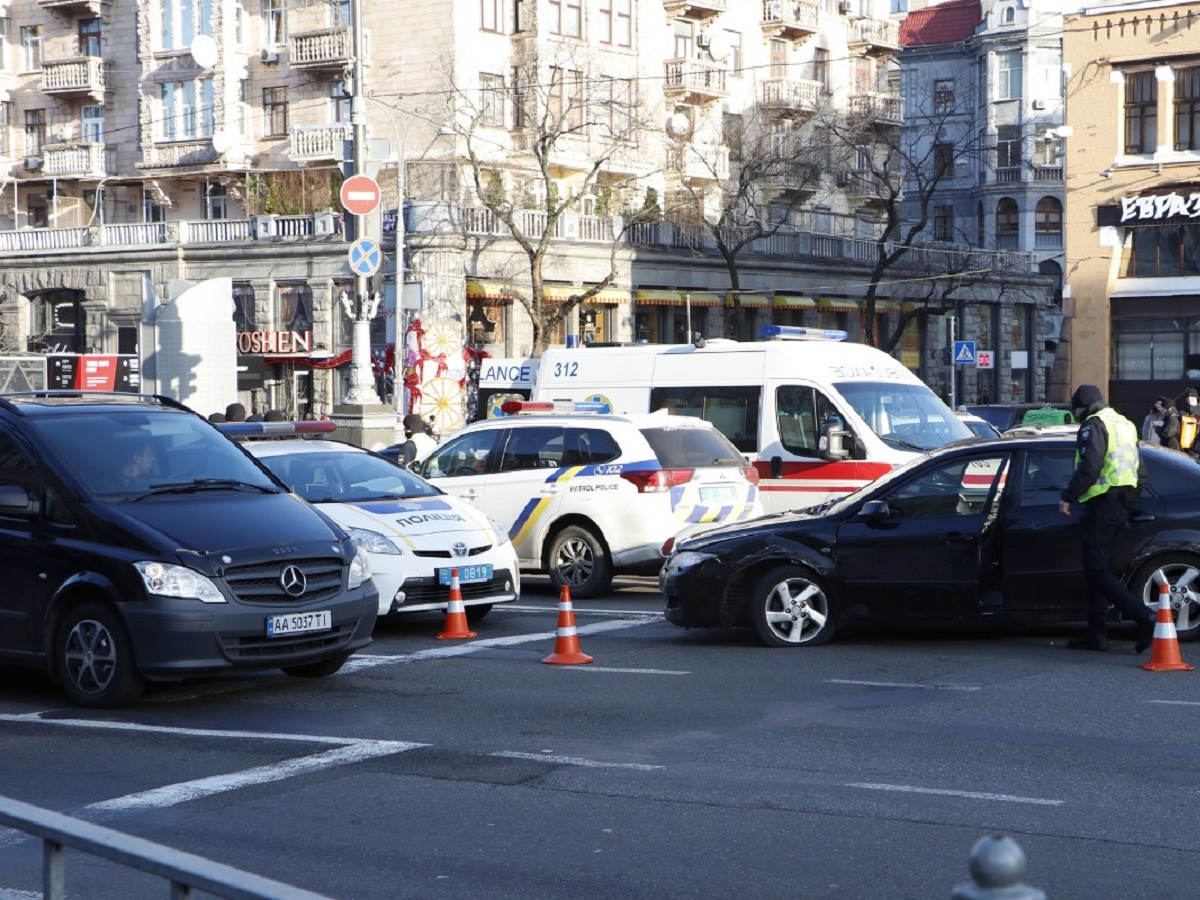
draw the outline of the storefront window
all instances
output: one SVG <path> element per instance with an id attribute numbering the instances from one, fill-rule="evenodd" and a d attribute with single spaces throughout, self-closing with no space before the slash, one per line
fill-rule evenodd
<path id="1" fill-rule="evenodd" d="M 1185 275 L 1190 276 L 1200 275 L 1200 224 L 1166 224 L 1132 227 L 1127 230 L 1126 247 L 1128 258 L 1125 273 L 1126 277 L 1168 277 Z"/>
<path id="2" fill-rule="evenodd" d="M 313 326 L 312 311 L 313 307 L 311 287 L 306 283 L 278 284 L 277 321 L 283 330 L 301 332 L 311 331 Z"/>
<path id="3" fill-rule="evenodd" d="M 1195 368 L 1200 361 L 1194 350 L 1200 343 L 1200 320 L 1171 318 L 1135 318 L 1113 320 L 1113 379 L 1123 381 L 1178 380 L 1184 377 L 1188 368 Z"/>
<path id="4" fill-rule="evenodd" d="M 234 282 L 232 288 L 232 295 L 234 306 L 233 317 L 235 324 L 235 328 L 238 332 L 255 331 L 255 295 L 253 286 L 245 282 Z"/>

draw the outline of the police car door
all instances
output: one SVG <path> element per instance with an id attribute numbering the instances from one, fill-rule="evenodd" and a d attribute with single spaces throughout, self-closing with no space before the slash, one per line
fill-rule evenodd
<path id="1" fill-rule="evenodd" d="M 490 428 L 467 433 L 448 441 L 437 448 L 421 465 L 421 474 L 442 490 L 471 503 L 487 513 L 486 485 L 488 472 L 495 468 L 495 449 L 504 431 L 498 428 Z"/>
<path id="2" fill-rule="evenodd" d="M 490 479 L 487 513 L 507 527 L 519 560 L 535 562 L 539 556 L 537 538 L 546 524 L 556 515 L 561 484 L 565 429 L 562 425 L 530 425 L 516 426 L 507 431 L 496 473 Z"/>

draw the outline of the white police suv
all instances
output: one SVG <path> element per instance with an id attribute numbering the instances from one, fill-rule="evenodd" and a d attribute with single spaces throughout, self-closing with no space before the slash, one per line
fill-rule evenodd
<path id="1" fill-rule="evenodd" d="M 715 524 L 735 522 L 762 515 L 757 472 L 722 433 L 705 420 L 662 412 L 639 415 L 603 415 L 579 411 L 597 404 L 514 401 L 503 406 L 511 415 L 471 424 L 444 443 L 420 465 L 419 471 L 436 486 L 477 506 L 491 518 L 505 524 L 522 568 L 547 572 L 556 587 L 568 584 L 574 597 L 592 597 L 607 590 L 616 571 L 652 575 L 660 569 L 669 540 Z"/>

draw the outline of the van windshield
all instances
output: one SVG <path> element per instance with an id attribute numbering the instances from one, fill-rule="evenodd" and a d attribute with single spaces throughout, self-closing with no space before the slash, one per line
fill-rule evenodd
<path id="1" fill-rule="evenodd" d="M 972 433 L 926 385 L 888 382 L 850 382 L 836 384 L 837 389 L 872 430 L 889 446 L 914 452 L 924 452 L 954 441 L 972 438 Z"/>

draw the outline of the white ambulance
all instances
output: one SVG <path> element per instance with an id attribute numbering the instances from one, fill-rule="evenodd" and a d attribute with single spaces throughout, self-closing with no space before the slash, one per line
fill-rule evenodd
<path id="1" fill-rule="evenodd" d="M 541 356 L 532 399 L 539 401 L 594 401 L 614 413 L 642 413 L 665 409 L 676 414 L 700 417 L 714 423 L 758 469 L 762 504 L 767 512 L 810 507 L 852 492 L 918 455 L 953 441 L 972 438 L 970 431 L 918 377 L 886 353 L 869 346 L 845 342 L 845 332 L 768 325 L 760 331 L 766 341 L 743 342 L 715 339 L 684 345 L 632 345 L 548 350 Z"/>

